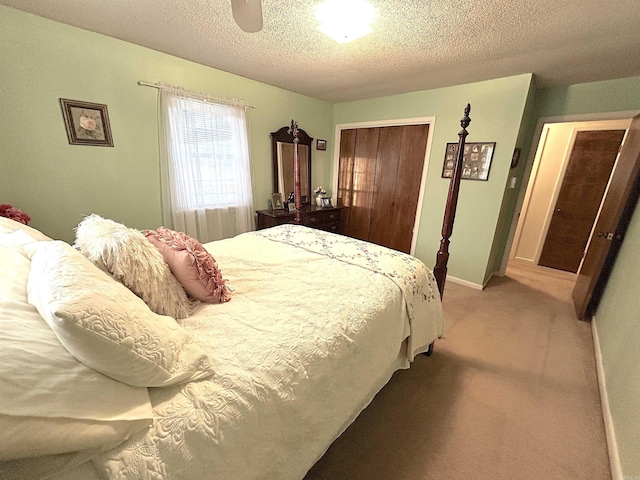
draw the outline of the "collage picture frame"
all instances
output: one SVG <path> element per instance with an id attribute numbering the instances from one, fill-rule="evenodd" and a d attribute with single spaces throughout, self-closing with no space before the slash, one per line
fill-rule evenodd
<path id="1" fill-rule="evenodd" d="M 471 142 L 465 144 L 461 179 L 488 181 L 490 168 L 495 149 L 496 142 Z M 458 147 L 458 143 L 447 143 L 443 165 L 442 174 L 442 178 L 451 178 L 455 164 Z"/>

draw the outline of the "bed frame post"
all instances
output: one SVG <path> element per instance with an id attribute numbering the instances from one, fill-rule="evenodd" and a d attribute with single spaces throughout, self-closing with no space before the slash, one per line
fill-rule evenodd
<path id="1" fill-rule="evenodd" d="M 471 107 L 468 103 L 464 111 L 464 115 L 460 122 L 462 129 L 458 134 L 459 138 L 456 160 L 448 192 L 442 229 L 442 237 L 436 259 L 436 264 L 433 271 L 439 289 L 441 300 L 443 296 L 447 272 L 447 265 L 449 257 L 449 239 L 452 233 L 463 166 L 465 140 L 468 134 L 466 129 L 471 121 L 469 115 Z"/>
<path id="2" fill-rule="evenodd" d="M 301 192 L 300 169 L 299 151 L 298 124 L 292 118 L 291 127 L 291 134 L 293 135 L 294 151 L 294 194 L 295 216 L 292 223 L 298 225 L 302 224 L 301 211 Z"/>

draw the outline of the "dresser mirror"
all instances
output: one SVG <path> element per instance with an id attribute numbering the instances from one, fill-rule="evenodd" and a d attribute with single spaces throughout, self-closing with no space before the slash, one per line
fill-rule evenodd
<path id="1" fill-rule="evenodd" d="M 290 126 L 284 126 L 277 131 L 271 133 L 272 145 L 273 171 L 273 191 L 282 194 L 283 199 L 287 199 L 294 190 L 294 139 Z M 313 138 L 309 137 L 304 130 L 298 128 L 298 151 L 300 163 L 300 172 L 302 205 L 309 205 L 311 200 L 311 149 Z"/>

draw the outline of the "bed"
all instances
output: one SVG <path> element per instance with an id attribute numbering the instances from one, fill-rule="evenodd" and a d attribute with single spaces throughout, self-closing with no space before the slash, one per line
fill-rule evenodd
<path id="1" fill-rule="evenodd" d="M 37 479 L 283 479 L 300 480 L 399 369 L 408 368 L 416 355 L 427 353 L 444 330 L 441 302 L 461 169 L 456 167 L 451 184 L 443 226 L 443 235 L 434 276 L 417 258 L 372 244 L 299 225 L 283 225 L 200 246 L 217 263 L 208 271 L 218 286 L 215 303 L 189 300 L 188 314 L 172 309 L 183 300 L 172 301 L 169 307 L 152 303 L 179 276 L 173 268 L 170 282 L 155 270 L 143 270 L 155 262 L 145 257 L 149 241 L 134 255 L 93 256 L 97 225 L 105 238 L 143 234 L 98 217 L 79 225 L 75 249 L 30 227 L 0 218 L 0 380 L 0 477 Z M 460 133 L 459 152 L 463 151 L 469 110 L 467 106 Z M 160 228 L 145 238 L 157 240 Z"/>

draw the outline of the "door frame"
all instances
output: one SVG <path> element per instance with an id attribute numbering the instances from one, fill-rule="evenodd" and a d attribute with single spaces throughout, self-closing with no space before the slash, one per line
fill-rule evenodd
<path id="1" fill-rule="evenodd" d="M 342 130 L 362 128 L 369 128 L 399 126 L 416 125 L 429 125 L 421 180 L 418 201 L 412 235 L 410 254 L 414 256 L 416 246 L 424 198 L 424 191 L 426 183 L 429 162 L 433 135 L 435 128 L 435 116 L 429 117 L 417 117 L 397 119 L 369 121 L 335 124 L 333 171 L 332 178 L 333 204 L 337 205 L 337 191 L 340 150 L 341 136 Z"/>
<path id="2" fill-rule="evenodd" d="M 572 127 L 569 135 L 567 144 L 560 165 L 558 175 L 555 180 L 550 202 L 545 213 L 542 229 L 537 239 L 533 262 L 536 266 L 539 264 L 540 258 L 556 206 L 560 191 L 562 187 L 569 162 L 574 149 L 577 136 L 579 132 L 590 131 L 603 131 L 627 129 L 631 120 L 623 119 L 617 119 L 615 120 L 604 120 L 610 124 L 604 125 L 580 125 Z M 515 258 L 515 251 L 521 239 L 522 228 L 531 202 L 531 196 L 544 155 L 544 149 L 546 146 L 546 140 L 548 132 L 553 124 L 548 123 L 543 126 L 543 137 L 542 146 L 538 146 L 538 150 L 542 149 L 541 154 L 536 156 L 522 207 L 524 215 L 519 216 L 523 221 L 518 223 L 514 240 L 513 258 Z M 562 122 L 565 123 L 575 123 L 573 122 Z"/>
<path id="3" fill-rule="evenodd" d="M 640 110 L 632 110 L 628 111 L 599 113 L 591 113 L 542 117 L 538 118 L 531 143 L 526 165 L 523 174 L 523 178 L 517 200 L 504 252 L 500 269 L 498 275 L 504 276 L 515 243 L 514 241 L 520 215 L 523 208 L 526 193 L 532 180 L 532 172 L 534 163 L 543 133 L 545 124 L 552 123 L 584 122 L 595 121 L 620 120 L 631 119 L 640 114 Z"/>

